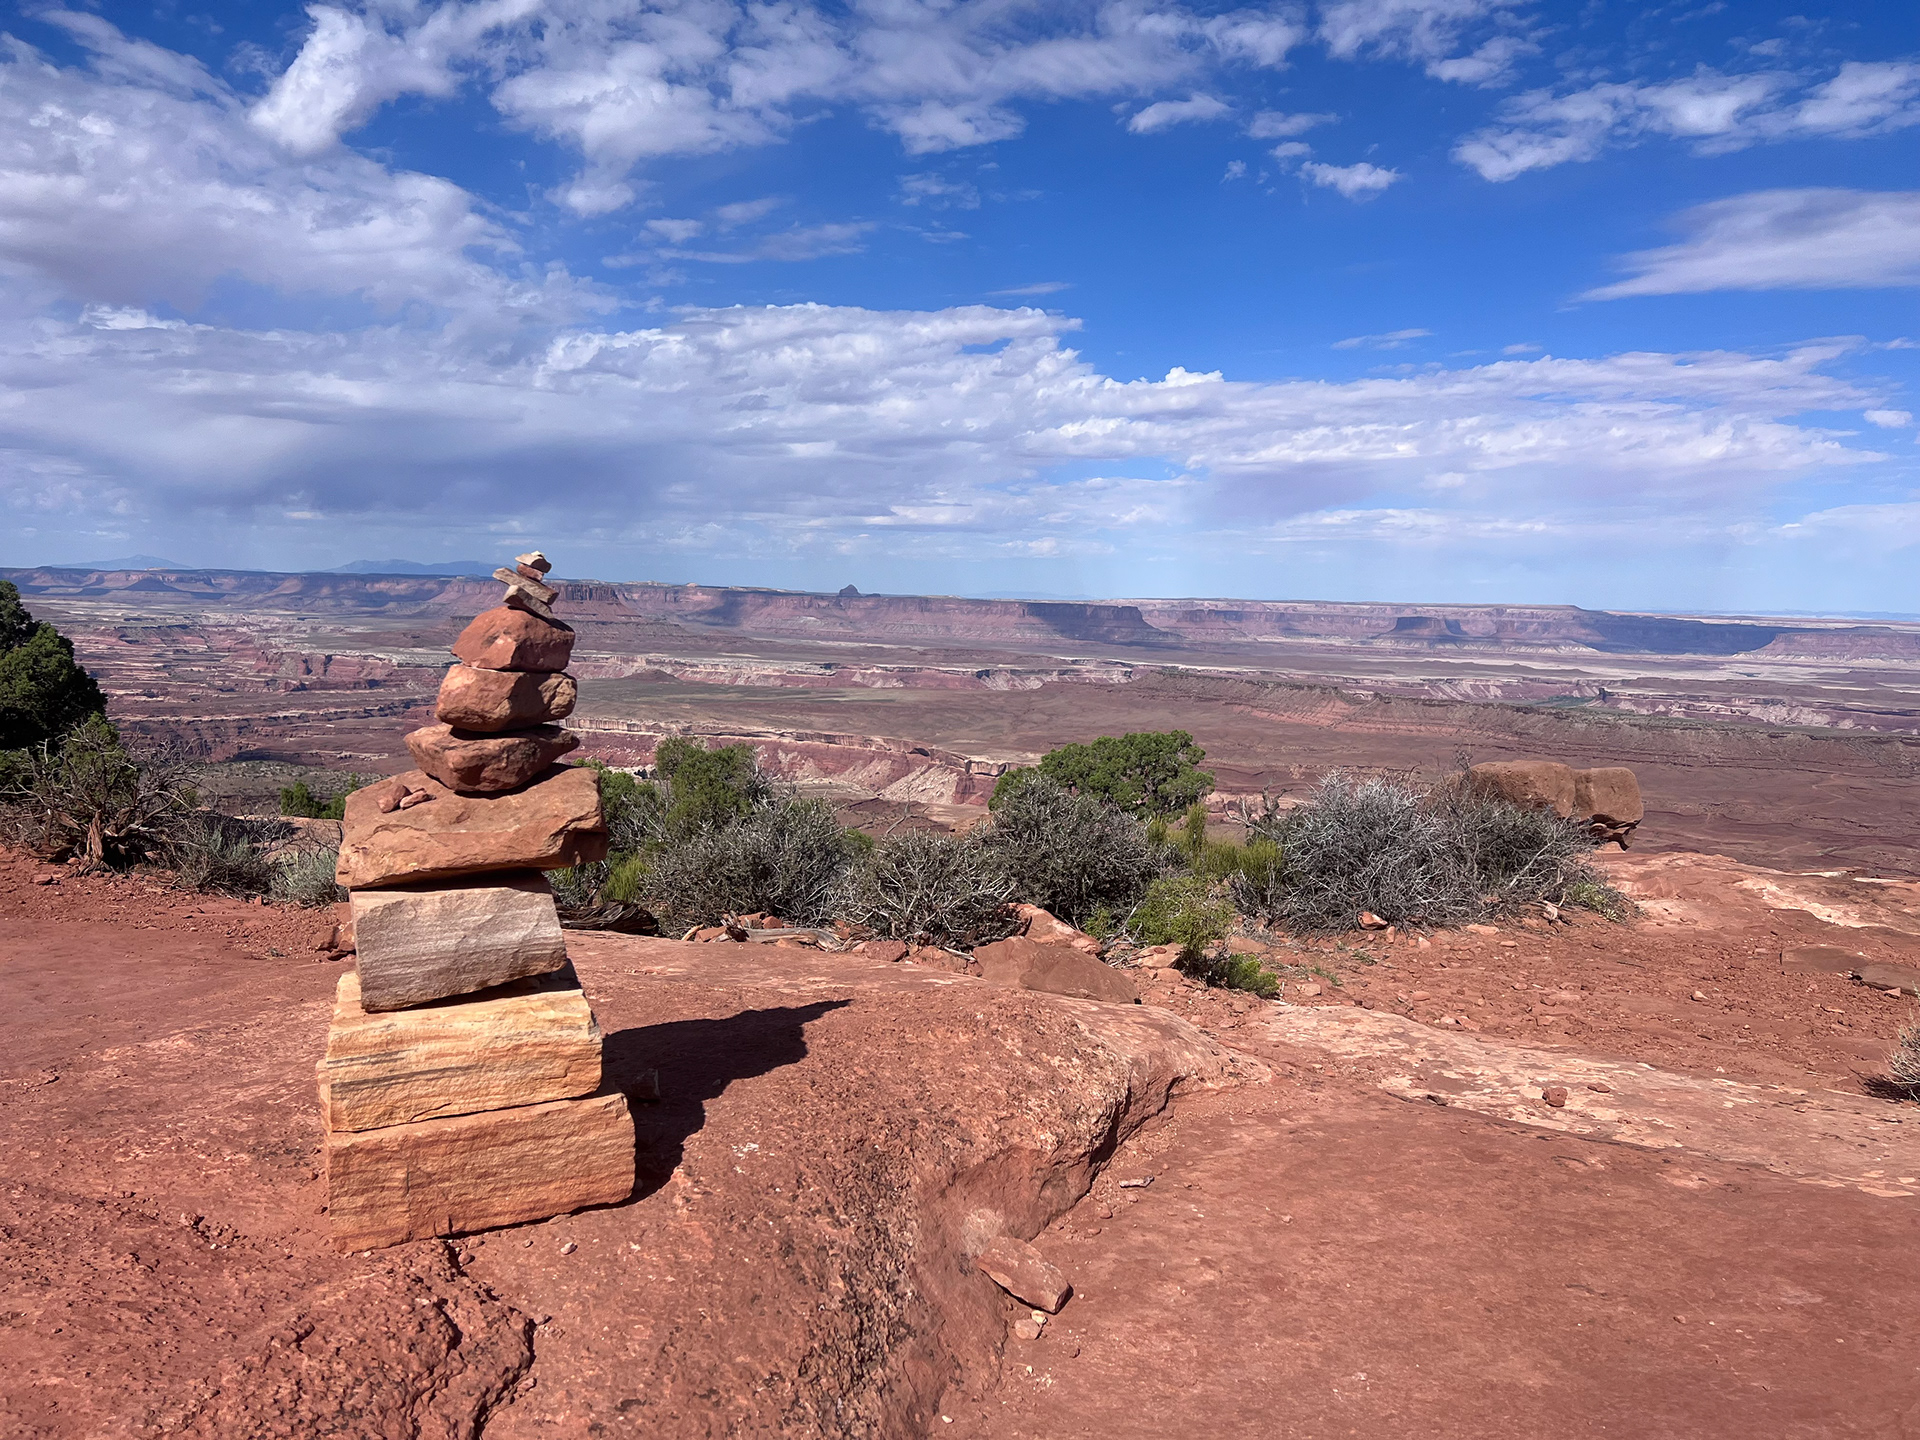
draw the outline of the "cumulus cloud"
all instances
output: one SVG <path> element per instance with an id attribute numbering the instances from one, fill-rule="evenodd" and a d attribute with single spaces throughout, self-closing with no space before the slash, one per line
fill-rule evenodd
<path id="1" fill-rule="evenodd" d="M 1126 127 L 1133 134 L 1151 134 L 1175 125 L 1215 120 L 1231 113 L 1231 106 L 1211 95 L 1196 93 L 1183 101 L 1158 101 L 1129 117 Z"/>
<path id="2" fill-rule="evenodd" d="M 1507 181 L 1533 170 L 1593 159 L 1610 147 L 1657 135 L 1689 141 L 1701 154 L 1723 153 L 1760 143 L 1812 137 L 1859 138 L 1920 124 L 1920 62 L 1847 62 L 1833 76 L 1815 85 L 1785 71 L 1729 75 L 1703 65 L 1690 76 L 1663 82 L 1603 82 L 1565 93 L 1536 89 L 1505 104 L 1496 123 L 1460 141 L 1453 157 L 1491 181 Z"/>
<path id="3" fill-rule="evenodd" d="M 1308 32 L 1289 6 L 1205 14 L 1176 4 L 1105 0 L 1027 12 L 917 0 L 849 9 L 758 5 L 731 0 L 449 0 L 441 5 L 361 0 L 310 7 L 314 24 L 299 53 L 253 112 L 258 127 L 296 155 L 322 154 L 387 102 L 409 93 L 444 97 L 472 78 L 511 123 L 578 151 L 583 169 L 555 193 L 560 201 L 586 216 L 616 210 L 637 198 L 632 172 L 648 160 L 777 142 L 811 106 L 856 105 L 917 155 L 1007 140 L 1025 128 L 1019 105 L 1030 101 L 1144 96 L 1231 66 L 1279 67 Z M 1142 131 L 1201 117 L 1223 102 L 1196 91 L 1189 100 L 1161 102 L 1135 116 Z"/>
<path id="4" fill-rule="evenodd" d="M 1587 292 L 1587 299 L 1725 290 L 1824 289 L 1907 287 L 1920 285 L 1920 191 L 1875 192 L 1828 188 L 1759 191 L 1693 207 L 1677 215 L 1672 225 L 1686 237 L 1680 244 L 1624 256 L 1622 266 L 1635 272 L 1627 279 Z"/>
<path id="5" fill-rule="evenodd" d="M 95 16 L 59 17 L 94 57 L 90 70 L 57 67 L 19 41 L 0 56 L 0 266 L 85 300 L 138 305 L 162 301 L 190 310 L 219 282 L 234 279 L 288 294 L 354 295 L 385 311 L 418 303 L 482 314 L 543 314 L 551 320 L 591 301 L 562 271 L 515 279 L 499 264 L 517 251 L 516 242 L 459 187 L 435 176 L 393 170 L 345 151 L 290 167 L 274 144 L 249 123 L 243 101 L 191 61 L 125 37 Z"/>
<path id="6" fill-rule="evenodd" d="M 1300 173 L 1315 185 L 1335 190 L 1347 199 L 1359 200 L 1372 198 L 1402 178 L 1401 172 L 1364 162 L 1346 166 L 1337 166 L 1308 160 L 1300 166 Z"/>

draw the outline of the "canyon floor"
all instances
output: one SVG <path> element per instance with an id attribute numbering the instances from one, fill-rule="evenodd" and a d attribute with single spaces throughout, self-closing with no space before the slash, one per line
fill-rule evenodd
<path id="1" fill-rule="evenodd" d="M 1057 604 L 560 581 L 560 610 L 576 628 L 581 704 L 568 721 L 591 756 L 642 766 L 667 732 L 754 745 L 768 770 L 841 804 L 848 821 L 878 827 L 904 815 L 951 826 L 978 816 L 999 774 L 1063 743 L 1139 729 L 1185 728 L 1207 749 L 1223 827 L 1244 802 L 1296 799 L 1333 765 L 1445 772 L 1460 759 L 1546 758 L 1635 768 L 1650 807 L 1637 844 L 1733 855 L 1769 866 L 1902 870 L 1920 848 L 1920 623 L 1613 616 L 1566 607 L 1349 605 L 1227 601 L 1152 601 Z M 8 570 L 34 612 L 69 633 L 124 731 L 207 760 L 209 792 L 271 808 L 274 787 L 305 771 L 320 785 L 409 767 L 400 737 L 427 719 L 454 634 L 494 593 L 482 582 L 411 577 Z"/>
<path id="2" fill-rule="evenodd" d="M 1920 968 L 1920 884 L 1885 876 L 1795 873 L 1693 852 L 1618 856 L 1606 863 L 1646 909 L 1640 922 L 1460 933 L 1439 944 L 1265 940 L 1278 960 L 1318 967 L 1274 1003 L 1159 978 L 1135 1007 L 1035 995 L 936 970 L 782 947 L 575 935 L 570 948 L 606 1034 L 610 1076 L 639 1099 L 635 1197 L 624 1204 L 493 1233 L 341 1256 L 328 1245 L 312 1074 L 340 965 L 321 958 L 331 914 L 185 895 L 148 876 L 83 876 L 0 851 L 0 961 L 10 1005 L 0 1020 L 1 1433 L 25 1436 L 1157 1436 L 1887 1436 L 1920 1430 L 1919 1296 L 1905 1261 L 1920 1234 L 1920 1104 L 1886 1098 L 1875 1077 L 1914 1001 L 1846 974 L 1873 964 Z M 1076 1293 L 1034 1340 L 1013 1331 L 1025 1312 L 964 1260 L 1000 1230 L 1027 1238 L 1072 1277 Z"/>

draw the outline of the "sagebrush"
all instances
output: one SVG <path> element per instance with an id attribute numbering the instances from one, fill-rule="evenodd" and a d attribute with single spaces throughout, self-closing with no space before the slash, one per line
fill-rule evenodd
<path id="1" fill-rule="evenodd" d="M 847 916 L 884 936 L 916 944 L 967 948 L 1012 932 L 1007 906 L 1014 893 L 1013 881 L 1001 868 L 994 852 L 974 838 L 929 830 L 913 830 L 881 837 L 852 870 L 847 893 Z"/>
<path id="2" fill-rule="evenodd" d="M 1112 914 L 1128 914 L 1172 860 L 1166 850 L 1153 844 L 1144 825 L 1132 816 L 1092 796 L 1071 793 L 1044 776 L 1037 775 L 1000 800 L 980 838 L 1011 883 L 1014 898 L 1040 907 L 1078 926 L 1104 908 Z"/>

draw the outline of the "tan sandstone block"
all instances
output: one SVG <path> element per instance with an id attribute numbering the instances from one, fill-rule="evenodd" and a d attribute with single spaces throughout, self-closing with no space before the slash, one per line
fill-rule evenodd
<path id="1" fill-rule="evenodd" d="M 1576 772 L 1573 814 L 1578 816 L 1603 819 L 1615 825 L 1635 825 L 1644 819 L 1644 803 L 1635 773 L 1627 767 L 1602 767 Z"/>
<path id="2" fill-rule="evenodd" d="M 1507 801 L 1526 808 L 1546 808 L 1563 818 L 1573 815 L 1575 800 L 1575 774 L 1571 767 L 1558 762 L 1540 761 L 1499 761 L 1473 765 L 1470 774 L 1479 782 Z"/>
<path id="3" fill-rule="evenodd" d="M 595 771 L 582 767 L 559 768 L 525 788 L 505 795 L 462 795 L 419 771 L 407 772 L 352 793 L 347 800 L 337 880 L 350 889 L 388 886 L 515 868 L 555 869 L 605 859 L 608 841 Z M 409 791 L 427 793 L 429 801 L 383 813 L 380 802 Z"/>
<path id="4" fill-rule="evenodd" d="M 395 1012 L 367 1012 L 361 1004 L 359 978 L 352 971 L 340 977 L 326 1051 L 317 1066 L 324 1122 L 330 1132 L 357 1131 L 593 1094 L 601 1086 L 601 1034 L 571 965 L 547 975 L 514 982 L 478 995 Z"/>
<path id="5" fill-rule="evenodd" d="M 330 1133 L 325 1140 L 331 1230 L 336 1249 L 346 1252 L 536 1220 L 629 1197 L 634 1184 L 635 1131 L 625 1095 L 612 1093 L 360 1131 Z"/>
<path id="6" fill-rule="evenodd" d="M 385 1012 L 473 992 L 558 969 L 567 963 L 565 943 L 549 884 L 538 870 L 517 870 L 450 881 L 355 891 L 350 894 L 362 1005 L 368 1011 Z"/>
<path id="7" fill-rule="evenodd" d="M 571 713 L 577 701 L 577 684 L 570 675 L 488 670 L 457 663 L 449 668 L 439 692 L 435 716 L 447 725 L 477 732 L 490 733 L 557 721 Z"/>

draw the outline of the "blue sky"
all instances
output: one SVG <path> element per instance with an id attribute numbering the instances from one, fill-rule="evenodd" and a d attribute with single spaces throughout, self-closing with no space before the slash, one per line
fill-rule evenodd
<path id="1" fill-rule="evenodd" d="M 1914 375 L 1920 328 L 1920 14 L 1911 5 L 1529 4 L 1513 0 L 1336 0 L 1322 4 L 638 4 L 623 0 L 14 7 L 0 22 L 0 564 L 156 554 L 195 564 L 318 569 L 365 557 L 468 558 L 540 544 L 574 575 L 893 591 L 1550 602 L 1647 609 L 1913 611 L 1920 530 Z"/>

